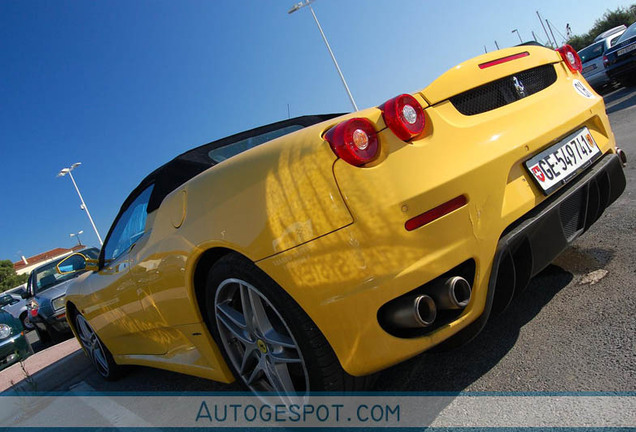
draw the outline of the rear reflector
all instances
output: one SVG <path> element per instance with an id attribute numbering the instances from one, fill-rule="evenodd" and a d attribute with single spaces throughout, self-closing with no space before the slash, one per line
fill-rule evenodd
<path id="1" fill-rule="evenodd" d="M 508 62 L 514 60 L 528 56 L 529 56 L 529 52 L 523 52 L 521 53 L 505 57 L 485 63 L 479 64 L 479 68 L 482 69 Z"/>
<path id="2" fill-rule="evenodd" d="M 462 195 L 415 217 L 409 220 L 405 224 L 406 231 L 412 231 L 429 223 L 464 206 L 467 202 L 466 197 Z"/>

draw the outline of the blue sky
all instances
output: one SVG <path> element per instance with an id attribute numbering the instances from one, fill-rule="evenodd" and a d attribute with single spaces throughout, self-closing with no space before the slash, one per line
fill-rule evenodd
<path id="1" fill-rule="evenodd" d="M 57 247 L 71 247 L 75 241 L 68 234 L 83 230 L 83 244 L 99 244 L 69 178 L 55 178 L 60 169 L 79 161 L 83 164 L 73 172 L 100 232 L 104 237 L 123 200 L 145 175 L 184 150 L 240 131 L 286 118 L 289 103 L 291 116 L 350 111 L 350 104 L 308 9 L 286 14 L 294 0 L 178 0 L 74 0 L 1 0 L 0 7 L 0 159 L 3 190 L 0 202 L 0 259 L 18 260 L 20 255 L 32 255 Z M 317 0 L 313 5 L 360 108 L 377 105 L 398 94 L 423 88 L 445 70 L 494 46 L 495 39 L 502 48 L 519 42 L 512 29 L 517 28 L 524 39 L 530 39 L 532 30 L 545 41 L 535 10 L 550 20 L 563 35 L 568 22 L 575 33 L 584 33 L 605 10 L 628 5 L 633 1 L 597 0 L 475 1 Z"/>

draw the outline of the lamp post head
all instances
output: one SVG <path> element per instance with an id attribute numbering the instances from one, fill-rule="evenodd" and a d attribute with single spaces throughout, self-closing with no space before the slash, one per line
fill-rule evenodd
<path id="1" fill-rule="evenodd" d="M 76 162 L 69 167 L 67 168 L 63 168 L 57 175 L 57 177 L 62 177 L 71 172 L 72 170 L 81 165 L 81 162 Z"/>
<path id="2" fill-rule="evenodd" d="M 293 5 L 288 12 L 288 14 L 291 14 L 296 11 L 302 8 L 311 4 L 315 0 L 303 0 L 305 1 L 301 1 Z"/>

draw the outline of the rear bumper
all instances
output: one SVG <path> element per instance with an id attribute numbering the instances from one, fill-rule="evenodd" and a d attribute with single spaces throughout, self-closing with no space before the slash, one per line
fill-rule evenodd
<path id="1" fill-rule="evenodd" d="M 620 63 L 615 64 L 606 69 L 606 73 L 611 79 L 615 79 L 619 80 L 626 77 L 630 77 L 636 74 L 636 56 L 632 56 L 632 58 L 624 61 Z"/>
<path id="2" fill-rule="evenodd" d="M 595 72 L 584 77 L 589 84 L 591 86 L 595 89 L 600 88 L 610 83 L 610 77 L 606 74 L 605 70 L 600 70 Z M 601 64 L 601 68 L 603 67 Z"/>
<path id="3" fill-rule="evenodd" d="M 501 312 L 525 289 L 531 277 L 535 276 L 548 265 L 578 237 L 589 229 L 592 224 L 597 221 L 607 207 L 617 199 L 625 189 L 626 182 L 620 158 L 615 154 L 608 154 L 595 163 L 582 177 L 548 199 L 507 228 L 499 241 L 494 259 L 489 282 L 486 306 L 481 317 L 456 336 L 457 341 L 465 342 L 479 333 L 485 324 L 491 312 Z"/>
<path id="4" fill-rule="evenodd" d="M 496 269 L 506 257 L 512 257 L 516 267 L 527 267 L 527 277 L 517 271 L 516 288 L 523 288 L 530 278 L 536 275 L 548 265 L 575 239 L 587 230 L 601 216 L 605 209 L 619 197 L 625 189 L 626 181 L 619 157 L 615 154 L 607 154 L 586 172 L 582 177 L 541 204 L 506 229 L 498 245 L 494 266 Z M 524 264 L 516 257 L 521 249 L 525 250 Z M 497 271 L 492 271 L 491 280 L 497 276 Z"/>
<path id="5" fill-rule="evenodd" d="M 39 314 L 34 317 L 30 317 L 31 322 L 39 329 L 47 332 L 52 329 L 58 332 L 65 333 L 70 333 L 71 331 L 70 327 L 66 319 L 66 315 L 64 311 L 56 315 L 45 317 Z"/>

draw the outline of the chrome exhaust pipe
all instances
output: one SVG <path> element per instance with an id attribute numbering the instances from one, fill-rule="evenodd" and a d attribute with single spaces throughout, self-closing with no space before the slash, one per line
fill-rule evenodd
<path id="1" fill-rule="evenodd" d="M 626 167 L 627 165 L 627 159 L 626 155 L 622 149 L 618 148 L 616 150 L 616 154 L 618 155 L 623 167 Z"/>
<path id="2" fill-rule="evenodd" d="M 421 328 L 431 326 L 435 320 L 437 313 L 437 309 L 434 301 L 429 295 L 416 295 L 402 298 L 389 303 L 385 308 L 384 315 L 386 322 L 395 328 Z"/>
<path id="3" fill-rule="evenodd" d="M 431 287 L 428 291 L 429 295 L 433 298 L 438 308 L 442 310 L 451 310 L 462 309 L 466 307 L 471 299 L 471 285 L 467 280 L 459 276 L 455 276 Z"/>

